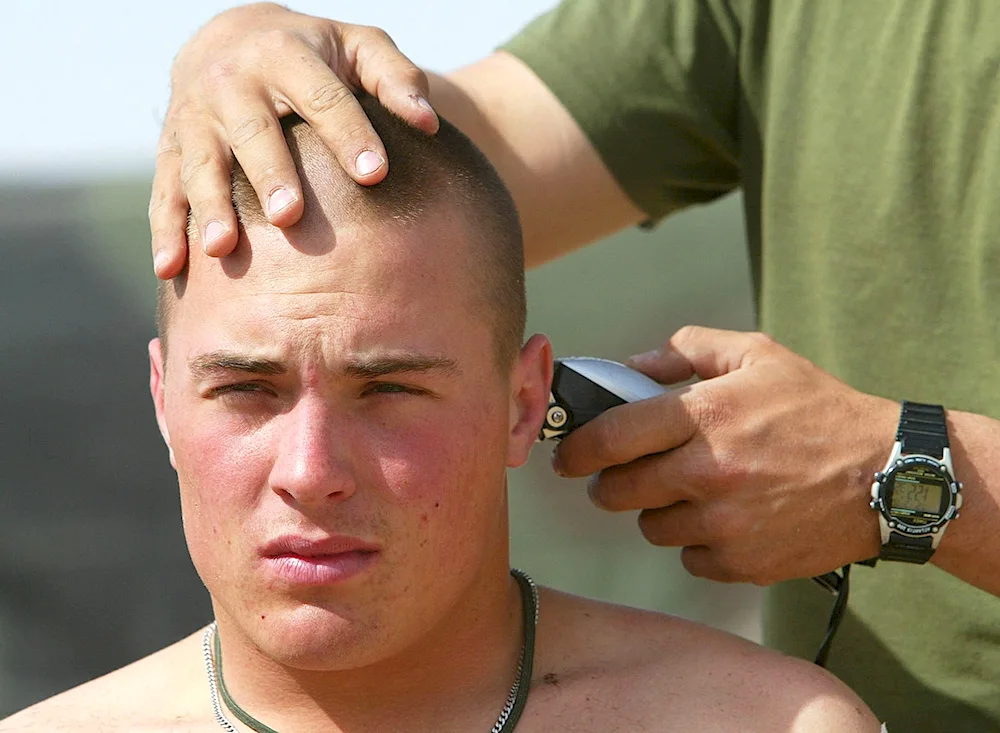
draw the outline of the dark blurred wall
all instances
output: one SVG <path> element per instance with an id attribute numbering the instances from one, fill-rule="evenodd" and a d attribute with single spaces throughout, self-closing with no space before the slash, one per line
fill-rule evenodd
<path id="1" fill-rule="evenodd" d="M 191 566 L 183 543 L 175 479 L 156 428 L 148 387 L 147 341 L 153 336 L 154 281 L 150 266 L 145 210 L 148 182 L 131 182 L 58 188 L 0 187 L 0 716 L 122 665 L 190 633 L 210 619 L 207 596 Z M 632 231 L 529 274 L 529 330 L 548 333 L 559 355 L 589 354 L 618 359 L 658 345 L 685 322 L 745 329 L 753 324 L 738 198 L 677 217 L 651 234 Z M 757 589 L 698 581 L 683 573 L 676 551 L 649 547 L 638 534 L 633 514 L 607 515 L 590 507 L 583 482 L 556 479 L 547 464 L 551 446 L 538 446 L 528 466 L 511 474 L 512 552 L 514 562 L 542 582 L 569 591 L 677 613 L 756 638 L 758 618 Z"/>
<path id="2" fill-rule="evenodd" d="M 174 478 L 155 424 L 149 396 L 146 344 L 153 334 L 150 304 L 138 302 L 107 262 L 108 242 L 94 240 L 99 230 L 88 218 L 89 191 L 80 188 L 24 190 L 0 189 L 0 716 L 133 660 L 191 631 L 209 619 L 207 596 L 188 561 L 182 537 Z M 140 252 L 147 242 L 141 207 L 117 221 Z M 153 279 L 140 269 L 132 275 L 150 289 Z"/>

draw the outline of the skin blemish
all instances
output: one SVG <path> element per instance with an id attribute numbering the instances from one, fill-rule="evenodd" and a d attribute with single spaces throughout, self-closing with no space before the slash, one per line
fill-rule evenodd
<path id="1" fill-rule="evenodd" d="M 544 684 L 558 686 L 559 684 L 559 679 L 557 673 L 546 673 L 543 677 Z"/>
<path id="2" fill-rule="evenodd" d="M 435 508 L 439 508 L 440 506 L 440 502 L 435 502 L 434 506 Z"/>
<path id="3" fill-rule="evenodd" d="M 428 520 L 428 515 L 426 514 L 422 514 L 421 517 L 421 522 L 426 523 Z"/>

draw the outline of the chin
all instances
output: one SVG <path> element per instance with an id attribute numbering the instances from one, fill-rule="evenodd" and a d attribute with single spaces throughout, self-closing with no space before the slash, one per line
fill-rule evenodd
<path id="1" fill-rule="evenodd" d="M 337 671 L 360 668 L 384 660 L 400 650 L 402 645 L 394 644 L 386 631 L 387 625 L 377 616 L 347 617 L 325 608 L 304 604 L 294 608 L 277 610 L 248 619 L 249 625 L 240 624 L 251 641 L 267 657 L 284 666 L 307 671 Z"/>

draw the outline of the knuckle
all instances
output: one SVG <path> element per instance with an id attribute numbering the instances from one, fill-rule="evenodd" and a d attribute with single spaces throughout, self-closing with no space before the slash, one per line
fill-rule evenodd
<path id="1" fill-rule="evenodd" d="M 215 162 L 214 156 L 206 150 L 195 150 L 187 153 L 184 157 L 181 167 L 181 181 L 186 188 L 204 171 Z"/>
<path id="2" fill-rule="evenodd" d="M 742 459 L 740 452 L 717 447 L 713 456 L 714 464 L 711 477 L 707 475 L 702 478 L 715 483 L 721 490 L 735 491 L 742 487 L 749 476 L 749 469 Z"/>
<path id="3" fill-rule="evenodd" d="M 770 336 L 761 332 L 754 332 L 749 335 L 754 344 L 760 347 L 769 347 L 776 344 L 775 340 Z"/>
<path id="4" fill-rule="evenodd" d="M 199 105 L 190 99 L 172 100 L 168 109 L 167 118 L 174 126 L 173 134 L 176 136 L 180 130 L 184 129 L 186 121 L 196 116 L 199 109 Z"/>
<path id="5" fill-rule="evenodd" d="M 612 419 L 596 420 L 593 425 L 592 442 L 593 457 L 603 465 L 616 465 L 620 462 L 619 453 L 619 447 L 622 443 L 624 436 L 624 427 L 620 420 Z"/>
<path id="6" fill-rule="evenodd" d="M 236 65 L 229 61 L 223 60 L 219 60 L 211 63 L 206 67 L 204 74 L 204 83 L 207 88 L 212 91 L 217 91 L 231 84 L 239 75 Z"/>
<path id="7" fill-rule="evenodd" d="M 177 187 L 160 184 L 155 186 L 151 196 L 147 211 L 147 215 L 151 221 L 157 221 L 163 218 L 169 219 L 186 208 L 186 199 Z"/>
<path id="8" fill-rule="evenodd" d="M 261 115 L 254 115 L 241 119 L 235 126 L 230 134 L 230 142 L 234 150 L 242 149 L 260 136 L 272 130 L 273 126 L 273 122 L 269 117 Z"/>
<path id="9" fill-rule="evenodd" d="M 721 503 L 714 503 L 704 508 L 705 535 L 717 541 L 732 541 L 744 537 L 749 528 L 745 513 L 735 510 L 727 504 Z"/>
<path id="10" fill-rule="evenodd" d="M 695 325 L 688 324 L 678 329 L 674 335 L 672 340 L 676 342 L 686 342 L 696 339 L 702 330 L 702 327 Z"/>
<path id="11" fill-rule="evenodd" d="M 426 87 L 429 83 L 426 74 L 416 66 L 409 65 L 398 73 L 401 80 L 406 86 L 415 87 Z"/>
<path id="12" fill-rule="evenodd" d="M 147 215 L 152 225 L 157 223 L 168 217 L 176 208 L 171 200 L 164 197 L 158 197 L 150 200 L 147 210 Z"/>
<path id="13" fill-rule="evenodd" d="M 696 423 L 702 431 L 727 424 L 731 416 L 731 408 L 728 402 L 707 390 L 699 395 L 692 405 Z"/>
<path id="14" fill-rule="evenodd" d="M 158 144 L 156 156 L 159 158 L 163 157 L 174 158 L 181 156 L 182 149 L 175 132 L 164 132 Z"/>
<path id="15" fill-rule="evenodd" d="M 286 51 L 298 43 L 298 38 L 291 32 L 285 29 L 267 29 L 259 34 L 256 40 L 256 46 L 261 49 L 267 52 L 279 52 Z"/>
<path id="16" fill-rule="evenodd" d="M 746 548 L 739 548 L 723 544 L 716 553 L 716 563 L 722 582 L 733 583 L 756 583 L 764 577 L 765 558 L 762 552 L 748 552 Z"/>
<path id="17" fill-rule="evenodd" d="M 152 238 L 158 240 L 168 240 L 176 237 L 183 230 L 180 225 L 174 218 L 163 218 L 155 221 L 151 221 L 150 230 Z"/>
<path id="18" fill-rule="evenodd" d="M 337 82 L 328 82 L 309 89 L 306 94 L 306 102 L 308 109 L 319 116 L 342 108 L 354 99 L 353 94 L 344 84 Z"/>
<path id="19" fill-rule="evenodd" d="M 396 46 L 390 35 L 382 28 L 374 26 L 364 26 L 358 29 L 361 34 L 367 37 L 368 42 L 375 44 L 391 45 L 394 49 Z"/>

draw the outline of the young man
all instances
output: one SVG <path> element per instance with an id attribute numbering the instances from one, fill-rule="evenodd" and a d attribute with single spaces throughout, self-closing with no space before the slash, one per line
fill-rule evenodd
<path id="1" fill-rule="evenodd" d="M 509 568 L 505 471 L 526 461 L 547 407 L 552 368 L 550 344 L 538 334 L 522 345 L 525 311 L 520 227 L 513 203 L 493 169 L 467 139 L 446 123 L 433 139 L 411 129 L 368 100 L 363 103 L 394 160 L 393 173 L 370 190 L 350 181 L 308 125 L 285 122 L 309 210 L 299 223 L 282 231 L 267 222 L 239 170 L 232 189 L 243 227 L 235 252 L 218 262 L 196 251 L 184 275 L 160 288 L 160 338 L 150 344 L 151 386 L 158 421 L 179 479 L 185 531 L 192 559 L 212 598 L 217 624 L 149 657 L 0 723 L 0 731 L 270 730 L 285 731 L 511 731 L 775 731 L 875 733 L 879 724 L 856 696 L 826 672 L 729 635 L 662 615 L 621 608 L 538 588 Z"/>

